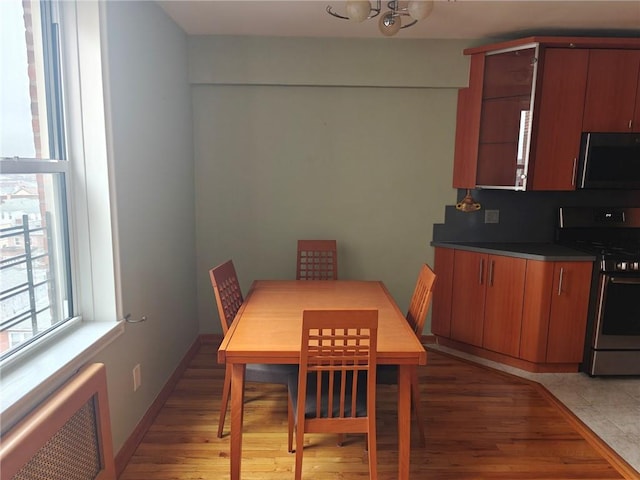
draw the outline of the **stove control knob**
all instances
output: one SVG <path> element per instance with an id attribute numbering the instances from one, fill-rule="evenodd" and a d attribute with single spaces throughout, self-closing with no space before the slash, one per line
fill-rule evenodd
<path id="1" fill-rule="evenodd" d="M 616 266 L 618 271 L 626 271 L 628 266 L 627 262 L 618 262 Z"/>
<path id="2" fill-rule="evenodd" d="M 640 262 L 632 262 L 634 263 L 630 264 L 631 269 L 636 271 L 640 270 Z"/>

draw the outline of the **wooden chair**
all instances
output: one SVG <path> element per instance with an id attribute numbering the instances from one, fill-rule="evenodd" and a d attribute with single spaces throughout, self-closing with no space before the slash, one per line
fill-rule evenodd
<path id="1" fill-rule="evenodd" d="M 407 313 L 406 318 L 416 334 L 420 339 L 422 332 L 426 316 L 428 312 L 432 297 L 436 276 L 432 269 L 428 265 L 423 264 L 420 271 Z M 423 419 L 420 410 L 420 394 L 417 371 L 414 371 L 414 375 L 411 381 L 412 407 L 416 417 L 416 421 L 418 425 L 421 446 L 425 446 L 426 442 Z M 378 384 L 391 385 L 397 385 L 398 381 L 398 370 L 396 365 L 382 365 L 377 367 L 377 380 Z"/>
<path id="2" fill-rule="evenodd" d="M 243 302 L 243 298 L 233 262 L 230 260 L 213 268 L 209 272 L 216 300 L 219 315 L 221 322 L 223 334 L 226 335 L 228 330 Z M 297 365 L 263 364 L 246 364 L 245 381 L 287 385 L 289 376 L 297 373 Z M 221 439 L 228 405 L 231 387 L 231 365 L 227 364 L 226 366 L 217 436 Z"/>
<path id="3" fill-rule="evenodd" d="M 299 375 L 289 377 L 289 451 L 292 451 L 292 440 L 294 425 L 296 429 L 296 441 L 295 480 L 301 480 L 304 433 L 367 433 L 370 479 L 377 479 L 376 415 L 376 362 L 378 311 L 374 309 L 345 309 L 341 310 L 304 310 L 303 317 Z"/>
<path id="4" fill-rule="evenodd" d="M 337 242 L 334 240 L 298 240 L 297 249 L 297 267 L 296 280 L 338 280 L 337 263 Z"/>

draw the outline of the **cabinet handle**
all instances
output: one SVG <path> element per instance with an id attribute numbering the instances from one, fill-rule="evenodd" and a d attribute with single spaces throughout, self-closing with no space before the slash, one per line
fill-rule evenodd
<path id="1" fill-rule="evenodd" d="M 484 258 L 480 258 L 479 271 L 479 285 L 483 285 L 484 269 Z"/>
<path id="2" fill-rule="evenodd" d="M 558 290 L 557 295 L 560 296 L 562 292 L 563 279 L 564 275 L 564 268 L 561 268 L 559 278 Z"/>
<path id="3" fill-rule="evenodd" d="M 493 286 L 493 279 L 494 265 L 494 261 L 492 260 L 489 265 L 489 286 Z"/>
<path id="4" fill-rule="evenodd" d="M 632 118 L 631 120 L 629 120 L 628 124 L 628 128 L 631 129 L 632 129 L 633 122 Z"/>
<path id="5" fill-rule="evenodd" d="M 571 185 L 575 187 L 576 183 L 577 162 L 577 157 L 574 157 L 573 162 L 572 174 L 571 181 Z"/>

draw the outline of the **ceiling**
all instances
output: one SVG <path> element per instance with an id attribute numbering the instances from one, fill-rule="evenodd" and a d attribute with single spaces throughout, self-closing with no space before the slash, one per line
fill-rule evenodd
<path id="1" fill-rule="evenodd" d="M 412 27 L 400 31 L 394 38 L 463 39 L 513 38 L 531 35 L 589 35 L 640 36 L 640 1 L 545 0 L 541 1 L 511 0 L 490 1 L 478 0 L 436 1 L 432 14 Z M 327 5 L 332 5 L 334 11 L 345 15 L 345 1 L 291 0 L 287 1 L 251 0 L 157 1 L 185 32 L 192 35 L 240 35 L 363 38 L 385 38 L 378 32 L 377 19 L 356 23 L 331 17 L 325 10 Z"/>

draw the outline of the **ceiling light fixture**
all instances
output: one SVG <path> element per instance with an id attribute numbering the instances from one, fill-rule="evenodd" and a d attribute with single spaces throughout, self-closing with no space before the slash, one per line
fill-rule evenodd
<path id="1" fill-rule="evenodd" d="M 406 3 L 406 6 L 401 6 L 399 0 L 392 0 L 387 3 L 388 10 L 383 13 L 379 20 L 379 28 L 382 34 L 386 36 L 393 36 L 401 29 L 410 27 L 429 16 L 433 10 L 434 4 L 434 0 L 412 0 Z M 381 14 L 382 6 L 382 0 L 374 0 L 375 7 L 369 0 L 350 0 L 346 2 L 346 15 L 341 15 L 333 11 L 332 6 L 328 5 L 326 8 L 327 13 L 337 18 L 359 22 L 377 17 Z M 409 17 L 409 22 L 402 26 L 402 17 Z"/>

